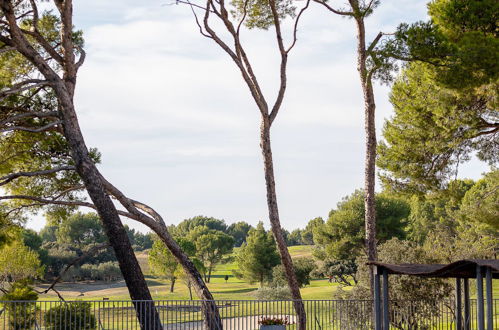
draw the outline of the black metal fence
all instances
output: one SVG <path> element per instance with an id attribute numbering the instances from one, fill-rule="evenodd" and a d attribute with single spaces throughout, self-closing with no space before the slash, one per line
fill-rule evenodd
<path id="1" fill-rule="evenodd" d="M 53 330 L 86 329 L 140 329 L 134 306 L 146 310 L 153 303 L 160 317 L 164 329 L 203 329 L 201 305 L 203 301 L 169 300 L 158 300 L 156 301 L 73 301 L 69 302 L 53 301 L 20 301 L 14 302 L 0 301 L 0 329 L 49 329 Z M 352 330 L 372 328 L 372 301 L 366 300 L 304 300 L 307 317 L 307 329 L 331 329 Z M 258 321 L 263 317 L 287 318 L 293 324 L 296 320 L 292 301 L 232 300 L 215 300 L 222 320 L 223 329 L 246 330 L 259 329 Z M 390 306 L 391 329 L 455 329 L 455 312 L 454 303 L 450 300 L 432 306 L 416 301 L 391 301 Z M 494 329 L 499 329 L 499 300 L 495 299 L 493 308 L 494 316 Z M 471 301 L 471 329 L 476 329 L 476 301 Z M 289 325 L 287 329 L 294 329 L 295 325 Z"/>

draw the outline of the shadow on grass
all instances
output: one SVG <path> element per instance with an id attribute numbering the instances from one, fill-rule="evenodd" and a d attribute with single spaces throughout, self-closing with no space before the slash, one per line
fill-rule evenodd
<path id="1" fill-rule="evenodd" d="M 216 294 L 216 293 L 221 294 L 226 294 L 235 293 L 233 294 L 242 293 L 247 293 L 252 292 L 257 290 L 257 288 L 247 288 L 245 289 L 231 290 L 215 291 L 211 290 L 210 289 L 211 293 Z"/>
<path id="2" fill-rule="evenodd" d="M 160 280 L 155 279 L 146 278 L 146 283 L 151 286 L 163 286 L 168 284 L 166 283 L 158 281 Z"/>

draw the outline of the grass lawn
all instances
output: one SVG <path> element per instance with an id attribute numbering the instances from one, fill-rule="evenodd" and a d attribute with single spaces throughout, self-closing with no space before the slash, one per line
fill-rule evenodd
<path id="1" fill-rule="evenodd" d="M 258 288 L 258 284 L 250 284 L 234 277 L 231 270 L 237 270 L 237 264 L 233 261 L 228 263 L 218 265 L 212 275 L 211 282 L 207 284 L 215 299 L 220 300 L 250 300 L 254 299 L 254 293 Z M 111 300 L 128 300 L 129 296 L 124 281 L 115 282 L 61 283 L 57 285 L 57 288 L 66 299 L 101 300 L 105 297 Z M 137 257 L 147 280 L 152 295 L 154 299 L 176 300 L 184 300 L 189 299 L 189 294 L 188 289 L 182 281 L 178 279 L 173 293 L 169 293 L 170 283 L 164 279 L 151 275 L 148 263 L 148 256 L 147 251 L 137 253 Z M 327 279 L 315 279 L 307 286 L 301 289 L 303 299 L 331 299 L 334 291 L 338 288 L 338 284 L 334 283 L 329 283 Z M 305 257 L 312 257 L 312 246 L 293 246 L 289 248 L 292 258 Z M 45 295 L 40 295 L 40 300 L 58 300 L 57 296 L 52 293 Z M 499 297 L 499 281 L 493 281 L 493 297 Z M 470 280 L 471 296 L 475 297 L 475 282 Z M 229 279 L 226 284 L 224 279 L 225 275 L 229 275 Z"/>
<path id="2" fill-rule="evenodd" d="M 253 293 L 258 289 L 258 284 L 250 284 L 234 277 L 231 270 L 237 270 L 237 265 L 234 261 L 227 263 L 218 265 L 215 270 L 208 286 L 215 299 L 224 300 L 249 300 L 254 299 Z M 111 300 L 129 300 L 129 295 L 123 280 L 118 282 L 113 282 L 61 283 L 57 285 L 57 289 L 66 299 L 101 300 L 105 297 Z M 152 275 L 149 268 L 147 252 L 138 252 L 137 257 L 145 276 L 154 299 L 179 300 L 189 299 L 188 287 L 179 279 L 176 283 L 174 293 L 169 293 L 170 283 L 164 279 Z M 304 299 L 330 299 L 334 290 L 339 286 L 335 283 L 329 283 L 327 279 L 312 280 L 311 284 L 301 289 L 302 295 Z M 312 257 L 312 246 L 294 246 L 289 248 L 292 257 Z M 40 300 L 58 300 L 57 296 L 51 292 L 50 294 L 40 296 Z M 229 279 L 226 284 L 224 279 L 225 275 L 229 275 Z"/>

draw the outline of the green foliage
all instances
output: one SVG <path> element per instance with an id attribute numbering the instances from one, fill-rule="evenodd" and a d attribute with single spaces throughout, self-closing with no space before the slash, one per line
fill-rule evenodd
<path id="1" fill-rule="evenodd" d="M 318 217 L 309 221 L 306 227 L 305 228 L 301 233 L 301 244 L 308 245 L 313 245 L 314 243 L 314 233 L 320 232 L 321 229 L 324 224 L 324 220 L 322 218 Z"/>
<path id="2" fill-rule="evenodd" d="M 29 285 L 27 281 L 18 281 L 13 283 L 7 292 L 0 297 L 0 301 L 7 301 L 4 306 L 8 314 L 8 321 L 11 329 L 32 329 L 32 328 L 36 321 L 37 308 L 35 303 L 38 298 L 38 294 L 34 291 L 33 287 Z M 10 302 L 15 302 L 17 301 L 23 301 L 23 303 L 7 303 Z"/>
<path id="3" fill-rule="evenodd" d="M 159 238 L 154 240 L 153 246 L 149 253 L 149 264 L 154 275 L 164 276 L 172 282 L 175 278 L 175 273 L 179 267 L 179 263 L 173 255 Z"/>
<path id="4" fill-rule="evenodd" d="M 482 179 L 478 181 L 467 191 L 462 200 L 461 206 L 459 210 L 459 219 L 464 224 L 474 224 L 480 232 L 486 233 L 499 232 L 499 170 L 495 170 L 486 174 Z"/>
<path id="5" fill-rule="evenodd" d="M 117 262 L 104 262 L 97 264 L 85 264 L 80 267 L 73 267 L 68 270 L 63 276 L 63 280 L 68 281 L 81 280 L 85 279 L 90 280 L 117 280 L 122 278 L 122 274 Z"/>
<path id="6" fill-rule="evenodd" d="M 447 189 L 428 193 L 423 196 L 417 195 L 413 195 L 410 199 L 411 213 L 408 219 L 408 224 L 407 228 L 408 234 L 408 238 L 417 242 L 422 243 L 428 238 L 431 233 L 441 228 L 445 228 L 449 231 L 456 232 L 458 224 L 455 218 L 455 212 L 459 210 L 461 206 L 461 202 L 466 193 L 475 183 L 470 180 L 454 180 L 449 183 Z"/>
<path id="7" fill-rule="evenodd" d="M 394 107 L 395 115 L 385 123 L 383 130 L 383 139 L 378 148 L 378 166 L 384 170 L 381 177 L 384 185 L 393 189 L 414 192 L 444 188 L 450 178 L 455 176 L 459 163 L 469 159 L 471 154 L 476 151 L 480 159 L 494 165 L 498 160 L 497 138 L 493 132 L 493 123 L 499 121 L 497 106 L 496 89 L 492 86 L 485 86 L 481 88 L 459 92 L 440 86 L 436 81 L 437 74 L 428 64 L 411 63 L 393 85 L 390 100 Z"/>
<path id="8" fill-rule="evenodd" d="M 157 275 L 164 276 L 171 282 L 171 292 L 173 292 L 176 278 L 181 277 L 190 289 L 191 284 L 180 266 L 180 264 L 163 242 L 157 237 L 154 240 L 153 246 L 149 253 L 149 264 L 153 273 Z M 194 243 L 184 238 L 176 238 L 177 242 L 182 249 L 189 257 L 199 271 L 206 271 L 201 261 L 195 258 L 196 252 L 196 247 Z"/>
<path id="9" fill-rule="evenodd" d="M 302 245 L 304 244 L 302 240 L 302 230 L 300 229 L 294 229 L 286 238 L 286 242 L 287 246 L 291 246 Z"/>
<path id="10" fill-rule="evenodd" d="M 153 244 L 153 235 L 152 233 L 148 233 L 144 234 L 134 229 L 129 227 L 128 225 L 124 225 L 124 227 L 127 233 L 129 239 L 135 251 L 141 251 L 152 248 Z"/>
<path id="11" fill-rule="evenodd" d="M 315 262 L 309 258 L 297 258 L 293 260 L 293 266 L 294 270 L 299 287 L 303 287 L 310 284 L 312 270 L 313 272 L 316 267 Z M 288 284 L 286 279 L 284 267 L 281 265 L 276 265 L 272 270 L 272 279 L 270 283 L 270 287 L 284 287 Z"/>
<path id="12" fill-rule="evenodd" d="M 398 29 L 395 39 L 388 43 L 396 57 L 412 60 L 417 60 L 433 64 L 437 82 L 454 89 L 460 89 L 464 87 L 477 87 L 496 82 L 499 74 L 499 41 L 497 37 L 497 13 L 499 9 L 498 1 L 490 0 L 477 1 L 469 0 L 437 0 L 431 2 L 428 6 L 431 21 L 411 24 L 402 24 Z"/>
<path id="13" fill-rule="evenodd" d="M 393 275 L 389 277 L 389 292 L 391 301 L 390 308 L 396 309 L 400 312 L 391 319 L 392 325 L 398 329 L 404 329 L 413 328 L 422 318 L 427 320 L 436 316 L 439 310 L 438 305 L 452 294 L 452 286 L 446 279 L 432 278 L 424 278 L 412 276 L 398 275 Z M 425 264 L 430 263 L 438 263 L 441 261 L 436 259 L 432 250 L 427 250 L 413 242 L 409 241 L 402 241 L 396 238 L 394 238 L 379 246 L 378 253 L 379 262 L 396 264 L 405 263 Z M 351 291 L 338 290 L 335 294 L 335 298 L 350 299 L 371 299 L 369 275 L 369 269 L 366 256 L 360 256 L 356 262 L 358 266 L 357 277 L 359 281 L 357 285 Z M 415 301 L 409 309 L 404 309 L 404 305 L 409 301 Z M 351 312 L 357 313 L 354 305 Z"/>
<path id="14" fill-rule="evenodd" d="M 259 282 L 262 288 L 264 282 L 270 278 L 272 274 L 272 268 L 280 263 L 280 259 L 277 250 L 275 242 L 270 232 L 266 232 L 261 221 L 259 222 L 256 228 L 250 230 L 247 238 L 247 242 L 242 245 L 237 254 L 236 260 L 239 267 L 239 271 L 236 276 L 240 277 L 251 283 Z"/>
<path id="15" fill-rule="evenodd" d="M 57 239 L 56 232 L 57 234 L 57 226 L 45 225 L 41 230 L 39 234 L 41 238 L 44 243 L 51 242 L 55 242 Z"/>
<path id="16" fill-rule="evenodd" d="M 102 243 L 107 241 L 107 239 L 99 217 L 96 213 L 85 213 L 77 212 L 66 219 L 59 225 L 56 236 L 59 243 L 65 243 L 77 247 L 82 247 L 89 244 Z"/>
<path id="17" fill-rule="evenodd" d="M 39 250 L 40 249 L 43 242 L 41 237 L 39 236 L 37 232 L 31 229 L 22 229 L 22 236 L 24 244 L 25 245 L 35 251 Z"/>
<path id="18" fill-rule="evenodd" d="M 248 233 L 253 227 L 247 223 L 243 221 L 239 221 L 241 222 L 234 223 L 229 226 L 226 233 L 230 235 L 234 238 L 235 244 L 234 242 L 235 247 L 238 247 L 242 245 L 246 240 Z"/>
<path id="19" fill-rule="evenodd" d="M 74 165 L 67 142 L 60 130 L 61 126 L 57 124 L 56 129 L 51 129 L 36 133 L 8 129 L 14 126 L 28 127 L 34 129 L 43 127 L 57 120 L 58 102 L 51 88 L 32 88 L 3 97 L 0 101 L 0 120 L 3 132 L 0 136 L 0 178 L 13 173 L 49 170 L 57 167 Z M 84 200 L 83 188 L 69 189 L 75 187 L 81 187 L 82 183 L 77 173 L 71 170 L 41 175 L 20 177 L 6 183 L 2 188 L 6 194 L 32 196 L 47 199 L 63 199 L 73 201 Z M 5 51 L 0 54 L 0 90 L 8 89 L 25 80 L 40 78 L 38 70 L 23 56 L 18 51 Z M 64 206 L 52 206 L 25 200 L 0 200 L 0 210 L 5 209 L 13 211 L 8 214 L 8 221 L 15 223 L 23 223 L 30 214 L 35 214 L 41 211 L 51 215 L 56 218 L 74 211 L 76 207 Z M 49 12 L 40 13 L 38 24 L 38 30 L 48 43 L 58 51 L 62 51 L 60 41 L 60 20 Z M 32 22 L 28 19 L 20 19 L 20 24 L 28 31 L 32 29 Z M 74 32 L 74 39 L 77 45 L 83 45 L 82 32 Z M 94 149 L 90 149 L 91 159 L 96 162 L 100 162 L 100 154 Z M 31 43 L 40 52 L 42 57 L 50 57 L 39 43 Z M 43 113 L 43 116 L 27 116 L 27 113 Z M 0 211 L 0 219 L 4 213 Z M 32 39 L 31 35 L 26 38 Z"/>
<path id="20" fill-rule="evenodd" d="M 288 300 L 292 299 L 292 296 L 290 290 L 288 286 L 283 286 L 285 287 L 260 287 L 255 293 L 255 298 L 259 300 Z"/>
<path id="21" fill-rule="evenodd" d="M 244 18 L 244 24 L 249 28 L 267 29 L 275 23 L 270 1 L 268 0 L 232 0 L 231 4 L 234 8 L 231 12 L 234 18 L 239 20 Z M 287 17 L 295 17 L 296 8 L 291 0 L 273 0 L 279 20 L 283 20 Z"/>
<path id="22" fill-rule="evenodd" d="M 364 248 L 365 230 L 365 224 L 364 193 L 359 189 L 351 195 L 346 197 L 330 212 L 328 220 L 323 227 L 322 225 L 314 238 L 318 247 L 318 251 L 314 251 L 314 255 L 323 259 L 328 258 L 336 260 L 351 260 L 362 254 Z M 409 214 L 409 206 L 404 200 L 383 194 L 377 194 L 376 201 L 377 237 L 379 242 L 383 242 L 393 237 L 404 238 L 406 219 Z"/>
<path id="23" fill-rule="evenodd" d="M 357 280 L 356 275 L 358 267 L 354 260 L 336 260 L 326 259 L 322 264 L 320 268 L 315 273 L 320 276 L 329 278 L 329 281 L 338 283 L 343 286 L 352 286 L 353 284 L 357 284 Z"/>
<path id="24" fill-rule="evenodd" d="M 212 217 L 200 216 L 196 216 L 189 219 L 184 220 L 174 227 L 172 233 L 177 237 L 185 237 L 190 234 L 191 231 L 199 227 L 206 226 L 208 229 L 221 231 L 225 233 L 227 232 L 227 226 L 224 220 L 217 219 Z"/>
<path id="25" fill-rule="evenodd" d="M 64 328 L 75 329 L 96 329 L 97 325 L 95 316 L 92 312 L 92 306 L 90 302 L 76 301 L 78 302 L 71 302 L 60 304 L 48 310 L 44 317 L 46 326 L 46 329 L 60 329 Z"/>
<path id="26" fill-rule="evenodd" d="M 43 276 L 43 267 L 40 262 L 38 254 L 22 243 L 22 240 L 18 239 L 9 245 L 4 246 L 0 251 L 0 282 L 15 280 L 13 281 L 17 281 Z"/>
<path id="27" fill-rule="evenodd" d="M 228 235 L 221 231 L 209 229 L 203 226 L 204 227 L 199 227 L 192 231 L 190 235 L 193 239 L 196 247 L 196 255 L 206 268 L 207 270 L 206 282 L 210 281 L 211 274 L 216 264 L 220 263 L 226 255 L 232 252 L 234 244 L 234 240 L 232 236 Z"/>

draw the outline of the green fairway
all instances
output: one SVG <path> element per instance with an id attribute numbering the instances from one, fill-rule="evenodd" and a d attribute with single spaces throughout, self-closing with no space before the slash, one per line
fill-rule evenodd
<path id="1" fill-rule="evenodd" d="M 258 288 L 258 284 L 251 284 L 233 276 L 233 270 L 238 270 L 237 263 L 234 261 L 217 265 L 208 286 L 215 299 L 224 300 L 250 300 L 254 299 L 254 293 Z M 58 291 L 67 299 L 100 300 L 104 298 L 109 298 L 109 300 L 129 300 L 129 295 L 123 280 L 118 282 L 91 282 L 61 283 L 57 285 Z M 154 299 L 183 300 L 189 299 L 189 292 L 187 286 L 180 280 L 176 282 L 173 294 L 169 292 L 170 284 L 167 280 L 152 275 L 149 268 L 147 251 L 137 253 L 137 257 L 143 271 L 146 276 L 148 284 Z M 301 289 L 302 295 L 304 299 L 331 299 L 333 291 L 339 286 L 335 283 L 329 283 L 327 279 L 315 279 L 307 286 Z M 289 248 L 292 258 L 307 257 L 312 257 L 312 246 L 293 246 Z M 48 294 L 40 296 L 40 300 L 58 300 L 57 295 L 52 292 Z M 224 279 L 225 275 L 229 275 L 229 279 L 226 283 Z M 40 285 L 41 289 L 48 285 Z M 233 255 L 237 253 L 237 248 Z"/>

